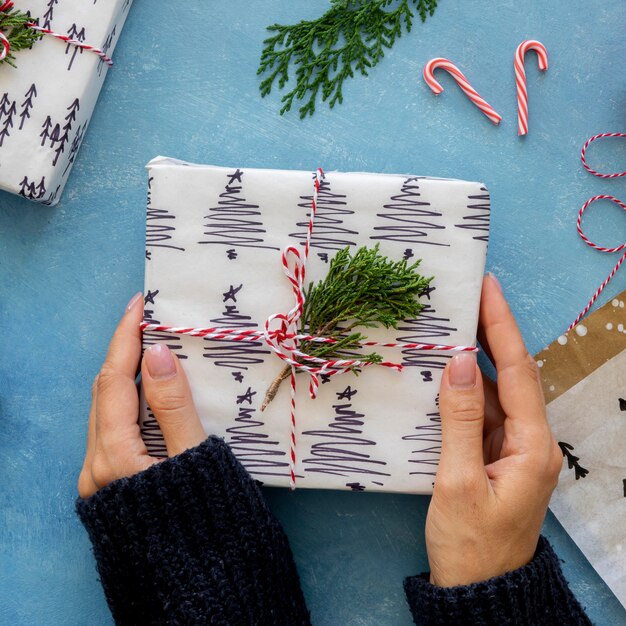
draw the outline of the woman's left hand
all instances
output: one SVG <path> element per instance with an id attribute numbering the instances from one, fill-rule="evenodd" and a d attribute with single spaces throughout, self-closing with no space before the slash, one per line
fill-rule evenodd
<path id="1" fill-rule="evenodd" d="M 89 416 L 87 451 L 78 482 L 79 496 L 86 498 L 116 479 L 134 475 L 161 460 L 150 456 L 142 439 L 138 423 L 139 403 L 136 375 L 141 355 L 141 337 L 140 324 L 143 318 L 143 297 L 139 292 L 130 301 L 113 337 L 104 363 L 92 386 L 92 403 Z M 164 344 L 156 344 L 146 350 L 141 364 L 142 384 L 147 402 L 160 426 L 166 444 L 168 456 L 173 456 L 204 441 L 206 435 L 196 412 L 187 379 L 178 359 Z"/>

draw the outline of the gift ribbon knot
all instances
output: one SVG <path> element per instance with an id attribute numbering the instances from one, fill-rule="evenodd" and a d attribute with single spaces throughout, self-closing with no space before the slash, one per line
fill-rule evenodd
<path id="1" fill-rule="evenodd" d="M 36 22 L 29 22 L 25 25 L 31 29 L 40 33 L 54 37 L 70 45 L 95 53 L 105 63 L 109 66 L 113 65 L 112 59 L 106 55 L 104 51 L 94 46 L 69 37 L 46 28 L 40 27 Z M 10 53 L 10 43 L 6 35 L 0 31 L 0 62 L 4 60 Z M 6 0 L 0 7 L 0 13 L 9 11 L 13 8 L 14 4 L 13 0 Z"/>
<path id="2" fill-rule="evenodd" d="M 336 339 L 320 336 L 313 336 L 299 331 L 298 327 L 302 314 L 305 301 L 305 288 L 306 266 L 310 249 L 320 187 L 325 172 L 319 167 L 314 174 L 314 187 L 307 233 L 303 248 L 288 245 L 281 253 L 281 260 L 284 272 L 292 287 L 294 306 L 286 313 L 276 313 L 269 316 L 264 323 L 263 330 L 251 329 L 210 327 L 205 328 L 177 327 L 143 321 L 141 324 L 142 331 L 164 332 L 220 340 L 242 341 L 261 340 L 284 362 L 290 367 L 291 420 L 290 445 L 290 485 L 293 490 L 296 485 L 296 375 L 298 371 L 307 373 L 310 377 L 309 392 L 311 399 L 316 397 L 321 376 L 332 376 L 374 364 L 354 359 L 327 359 L 307 354 L 300 350 L 301 341 L 311 342 L 334 343 Z M 478 347 L 437 344 L 363 341 L 360 346 L 375 346 L 387 348 L 417 349 L 421 350 L 478 352 Z M 403 366 L 399 363 L 384 361 L 375 364 L 402 372 Z"/>

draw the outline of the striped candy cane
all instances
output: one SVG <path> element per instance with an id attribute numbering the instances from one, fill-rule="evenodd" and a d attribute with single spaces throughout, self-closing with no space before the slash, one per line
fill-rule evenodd
<path id="1" fill-rule="evenodd" d="M 493 124 L 498 125 L 502 118 L 491 105 L 486 102 L 471 85 L 463 73 L 451 62 L 444 58 L 434 58 L 427 62 L 424 68 L 423 75 L 424 79 L 435 95 L 439 95 L 444 89 L 434 77 L 434 70 L 439 68 L 444 69 L 451 75 L 463 91 L 468 97 L 490 120 Z"/>
<path id="2" fill-rule="evenodd" d="M 142 331 L 164 332 L 216 340 L 244 341 L 263 340 L 278 357 L 290 367 L 290 488 L 296 489 L 296 372 L 303 371 L 310 375 L 309 393 L 312 399 L 316 397 L 320 375 L 331 376 L 374 365 L 357 359 L 326 359 L 306 354 L 298 348 L 300 341 L 335 343 L 335 339 L 327 337 L 317 337 L 298 332 L 298 323 L 301 317 L 304 303 L 306 265 L 310 248 L 320 186 L 325 174 L 320 167 L 316 172 L 310 217 L 304 249 L 289 246 L 282 251 L 281 258 L 284 273 L 291 284 L 295 303 L 287 314 L 276 313 L 267 318 L 263 330 L 252 329 L 209 327 L 203 328 L 177 327 L 147 322 L 140 323 Z M 440 344 L 397 342 L 381 343 L 373 341 L 363 341 L 361 346 L 444 351 L 479 351 L 475 346 L 456 346 Z M 376 365 L 402 371 L 403 365 L 384 360 Z"/>
<path id="3" fill-rule="evenodd" d="M 534 40 L 525 40 L 518 47 L 515 54 L 514 64 L 517 92 L 518 114 L 518 135 L 521 136 L 528 134 L 528 97 L 526 83 L 526 78 L 524 64 L 524 58 L 527 51 L 533 50 L 537 53 L 539 70 L 544 71 L 548 70 L 548 59 L 546 47 L 538 41 Z"/>
<path id="4" fill-rule="evenodd" d="M 598 139 L 609 137 L 626 138 L 626 133 L 601 133 L 590 138 L 586 141 L 581 150 L 581 161 L 586 170 L 595 176 L 606 179 L 608 179 L 626 176 L 626 171 L 619 173 L 613 173 L 607 174 L 598 172 L 590 167 L 587 163 L 585 158 L 587 149 L 592 142 Z"/>
<path id="5" fill-rule="evenodd" d="M 593 202 L 603 199 L 609 200 L 626 210 L 626 205 L 618 199 L 610 195 L 596 195 L 585 202 L 579 211 L 576 227 L 579 235 L 587 245 L 601 252 L 608 253 L 612 253 L 619 252 L 626 249 L 626 242 L 618 246 L 611 248 L 597 245 L 586 236 L 582 229 L 582 218 L 585 211 Z M 586 306 L 568 328 L 568 331 L 575 327 L 590 309 L 600 294 L 614 276 L 622 264 L 626 259 L 626 251 L 625 251 L 607 277 L 593 295 Z"/>

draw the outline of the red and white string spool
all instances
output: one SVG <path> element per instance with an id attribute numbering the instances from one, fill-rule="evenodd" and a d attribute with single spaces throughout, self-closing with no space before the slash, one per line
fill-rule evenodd
<path id="1" fill-rule="evenodd" d="M 528 98 L 526 82 L 526 77 L 524 65 L 524 59 L 526 52 L 533 50 L 537 53 L 538 63 L 540 71 L 546 71 L 548 68 L 548 58 L 547 51 L 544 45 L 538 41 L 534 40 L 524 40 L 518 47 L 515 54 L 514 63 L 517 93 L 518 115 L 518 135 L 521 136 L 528 134 Z"/>
<path id="2" fill-rule="evenodd" d="M 40 27 L 36 22 L 28 22 L 26 25 L 31 29 L 46 35 L 54 37 L 66 43 L 91 52 L 99 56 L 101 60 L 109 66 L 113 66 L 113 62 L 111 58 L 107 56 L 104 51 L 96 47 L 71 38 L 46 28 Z M 8 39 L 0 30 L 0 61 L 4 60 L 8 55 L 10 51 L 10 44 Z M 0 7 L 0 13 L 7 11 L 13 8 L 13 0 L 6 0 Z"/>
<path id="3" fill-rule="evenodd" d="M 593 295 L 586 306 L 568 328 L 568 331 L 575 327 L 590 309 L 600 294 L 614 276 L 626 259 L 626 242 L 614 247 L 607 247 L 601 246 L 591 241 L 585 234 L 582 229 L 582 220 L 584 212 L 593 202 L 603 199 L 609 200 L 622 208 L 626 211 L 626 204 L 613 196 L 601 194 L 594 196 L 585 202 L 579 211 L 576 227 L 579 235 L 587 245 L 601 252 L 608 253 L 624 252 L 614 267 L 606 278 Z"/>
<path id="4" fill-rule="evenodd" d="M 590 144 L 595 141 L 602 138 L 626 138 L 626 133 L 601 133 L 590 138 L 586 141 L 581 150 L 581 160 L 583 165 L 587 171 L 595 176 L 606 179 L 610 179 L 619 177 L 626 176 L 626 171 L 618 173 L 601 173 L 591 168 L 586 161 L 586 151 Z"/>
<path id="5" fill-rule="evenodd" d="M 462 90 L 473 103 L 488 117 L 490 121 L 496 125 L 500 123 L 502 117 L 496 112 L 494 108 L 485 101 L 471 85 L 463 73 L 450 61 L 444 58 L 434 58 L 427 62 L 424 68 L 423 75 L 424 79 L 435 95 L 439 95 L 444 89 L 434 76 L 434 70 L 439 68 L 447 71 L 454 79 Z"/>
<path id="6" fill-rule="evenodd" d="M 208 327 L 204 328 L 179 327 L 141 322 L 142 331 L 164 332 L 216 340 L 246 341 L 263 340 L 274 353 L 291 368 L 290 381 L 291 406 L 290 411 L 290 485 L 293 490 L 296 484 L 296 375 L 298 371 L 306 372 L 310 376 L 309 393 L 312 398 L 316 398 L 320 375 L 332 376 L 350 371 L 354 368 L 363 368 L 373 364 L 355 359 L 338 359 L 328 360 L 303 353 L 299 348 L 300 341 L 307 341 L 331 343 L 337 341 L 327 337 L 317 337 L 297 332 L 303 309 L 306 268 L 317 207 L 318 193 L 325 173 L 319 167 L 315 174 L 314 187 L 307 233 L 303 251 L 295 246 L 287 246 L 281 253 L 283 270 L 291 284 L 295 302 L 291 310 L 285 314 L 277 313 L 268 317 L 262 330 L 253 329 Z M 477 347 L 419 343 L 405 343 L 365 341 L 360 345 L 393 348 L 463 352 L 478 352 Z M 403 365 L 384 360 L 376 365 L 402 371 Z"/>

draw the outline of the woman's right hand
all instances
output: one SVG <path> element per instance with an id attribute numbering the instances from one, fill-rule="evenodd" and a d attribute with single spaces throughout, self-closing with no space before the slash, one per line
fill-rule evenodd
<path id="1" fill-rule="evenodd" d="M 483 281 L 479 326 L 479 342 L 497 369 L 497 385 L 481 376 L 474 353 L 463 353 L 452 358 L 443 375 L 440 392 L 440 410 L 442 422 L 442 452 L 426 523 L 426 540 L 432 584 L 445 587 L 475 583 L 506 573 L 529 563 L 533 558 L 550 497 L 557 483 L 562 463 L 562 455 L 548 425 L 537 365 L 525 348 L 522 337 L 496 278 L 488 274 Z"/>

